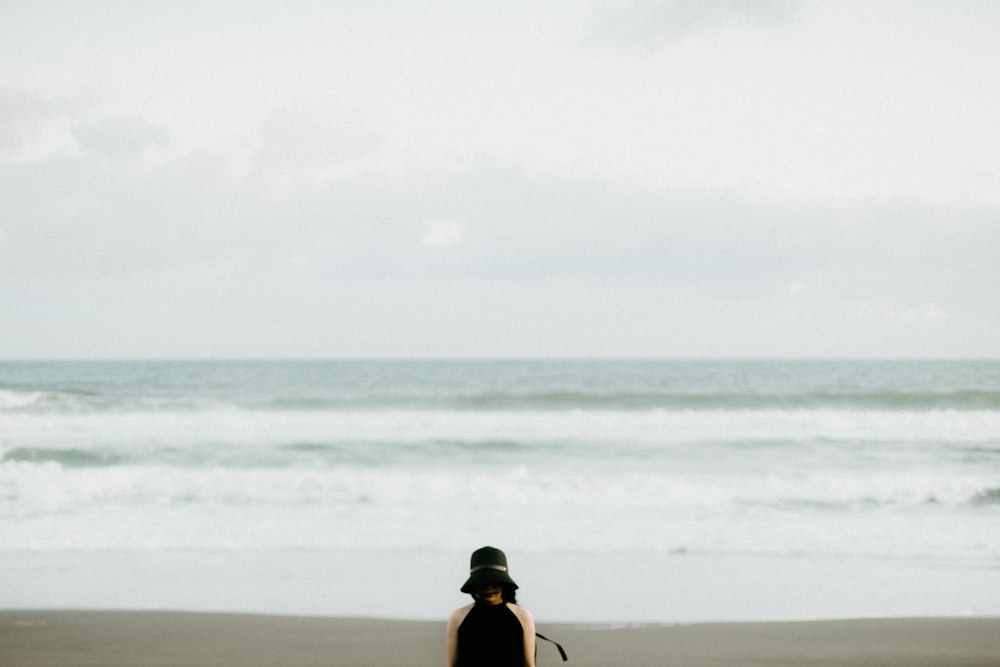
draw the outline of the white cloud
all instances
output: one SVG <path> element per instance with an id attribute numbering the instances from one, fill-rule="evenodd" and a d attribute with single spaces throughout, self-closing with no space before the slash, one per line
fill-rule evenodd
<path id="1" fill-rule="evenodd" d="M 812 285 L 811 281 L 797 280 L 791 283 L 787 286 L 785 291 L 788 296 L 792 298 L 797 298 L 803 295 L 806 291 L 810 289 Z"/>
<path id="2" fill-rule="evenodd" d="M 262 120 L 260 128 L 260 159 L 266 162 L 275 163 L 284 167 L 313 168 L 344 160 L 352 160 L 372 154 L 380 147 L 380 141 L 363 114 L 357 111 L 334 109 L 320 102 L 302 101 L 272 112 Z"/>
<path id="3" fill-rule="evenodd" d="M 445 220 L 430 220 L 425 226 L 421 244 L 434 247 L 451 247 L 457 245 L 462 241 L 464 234 L 464 228 L 459 224 Z"/>
<path id="4" fill-rule="evenodd" d="M 75 125 L 72 129 L 73 136 L 87 153 L 114 158 L 127 157 L 137 155 L 151 148 L 169 145 L 169 133 L 163 128 L 155 127 L 141 118 L 133 117 L 116 117 L 114 118 L 105 118 Z"/>
<path id="5" fill-rule="evenodd" d="M 955 318 L 953 315 L 945 310 L 938 303 L 927 303 L 918 306 L 905 309 L 899 314 L 899 318 L 902 323 L 907 325 L 918 326 L 934 325 L 951 321 Z"/>
<path id="6" fill-rule="evenodd" d="M 15 87 L 0 87 L 0 158 L 20 160 L 30 160 L 69 148 L 74 144 L 67 125 L 68 121 L 80 113 L 85 106 L 86 93 L 74 92 L 65 96 L 53 97 L 32 89 Z"/>
<path id="7" fill-rule="evenodd" d="M 381 140 L 362 112 L 334 108 L 320 101 L 300 100 L 295 103 L 270 112 L 261 120 L 258 133 L 259 147 L 252 160 L 250 177 L 254 187 L 268 197 L 283 198 L 300 196 L 303 189 L 310 190 L 332 180 L 341 180 L 378 166 Z"/>
<path id="8" fill-rule="evenodd" d="M 638 0 L 633 2 L 601 6 L 595 14 L 591 34 L 616 45 L 640 48 L 678 41 L 692 35 L 716 30 L 734 25 L 771 26 L 783 24 L 793 19 L 803 4 L 802 0 Z"/>
<path id="9" fill-rule="evenodd" d="M 199 283 L 204 286 L 209 287 L 216 285 L 229 279 L 232 275 L 235 269 L 239 266 L 241 259 L 238 255 L 234 255 L 200 263 L 195 268 L 195 274 Z"/>
<path id="10" fill-rule="evenodd" d="M 948 323 L 954 320 L 955 316 L 943 309 L 941 305 L 936 303 L 928 303 L 909 305 L 880 301 L 849 301 L 847 305 L 856 319 L 866 321 L 879 321 L 890 326 L 903 329 L 914 329 L 934 327 Z"/>
<path id="11" fill-rule="evenodd" d="M 34 133 L 40 120 L 51 113 L 51 106 L 42 95 L 36 92 L 17 88 L 0 88 L 0 152 L 9 152 L 20 148 Z"/>

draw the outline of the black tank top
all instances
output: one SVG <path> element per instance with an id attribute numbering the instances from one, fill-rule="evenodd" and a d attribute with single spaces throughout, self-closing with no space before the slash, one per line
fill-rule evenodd
<path id="1" fill-rule="evenodd" d="M 495 605 L 477 604 L 469 612 L 458 629 L 458 654 L 457 667 L 525 667 L 524 631 L 519 619 L 505 604 Z"/>

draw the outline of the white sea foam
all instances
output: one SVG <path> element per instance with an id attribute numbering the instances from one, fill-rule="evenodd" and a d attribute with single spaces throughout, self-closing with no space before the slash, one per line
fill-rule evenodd
<path id="1" fill-rule="evenodd" d="M 457 535 L 472 535 L 485 520 L 521 548 L 558 550 L 572 546 L 594 552 L 645 548 L 715 553 L 891 554 L 900 557 L 1000 556 L 1000 538 L 982 529 L 998 515 L 993 508 L 976 506 L 969 500 L 995 481 L 992 473 L 965 469 L 948 475 L 918 466 L 910 469 L 813 469 L 790 466 L 763 471 L 731 469 L 727 473 L 644 465 L 612 469 L 596 465 L 503 463 L 423 469 L 387 464 L 361 467 L 354 465 L 266 467 L 135 465 L 72 468 L 55 463 L 10 462 L 0 467 L 0 485 L 8 500 L 0 528 L 0 543 L 11 549 L 299 548 L 402 548 L 407 544 L 428 549 Z"/>
<path id="2" fill-rule="evenodd" d="M 44 395 L 42 391 L 22 391 L 0 390 L 0 411 L 19 409 L 39 403 Z"/>
<path id="3" fill-rule="evenodd" d="M 650 376 L 642 366 L 574 366 L 568 372 L 546 365 L 377 365 L 332 367 L 354 375 L 331 389 L 310 365 L 191 365 L 178 370 L 162 364 L 19 366 L 16 386 L 0 387 L 0 580 L 19 580 L 25 573 L 2 570 L 16 553 L 61 561 L 59 554 L 91 554 L 79 562 L 98 563 L 102 554 L 204 553 L 213 564 L 231 559 L 267 562 L 275 552 L 295 561 L 324 553 L 382 562 L 393 554 L 450 554 L 490 542 L 545 561 L 573 554 L 598 577 L 622 577 L 609 563 L 684 563 L 695 576 L 712 571 L 708 563 L 798 563 L 804 572 L 840 559 L 922 573 L 953 572 L 968 578 L 1000 558 L 1000 406 L 992 406 L 1000 380 L 969 365 L 956 366 L 965 376 L 936 381 L 913 399 L 914 368 L 869 382 L 877 387 L 842 401 L 844 375 L 827 379 L 824 367 L 752 367 L 771 394 L 758 401 L 754 382 L 744 382 L 737 400 L 714 384 L 719 373 L 746 373 L 745 366 L 666 366 Z M 637 586 L 624 605 L 643 618 L 655 617 Z M 802 405 L 790 399 L 805 381 L 813 394 Z M 666 372 L 689 373 L 677 381 Z"/>
<path id="4" fill-rule="evenodd" d="M 759 441 L 764 442 L 807 442 L 827 440 L 865 442 L 1000 442 L 1000 411 L 984 410 L 875 411 L 871 410 L 789 410 L 501 411 L 408 410 L 303 412 L 285 411 L 252 411 L 231 409 L 195 412 L 158 411 L 113 413 L 0 414 L 1 442 L 5 447 L 44 444 L 63 447 L 117 442 L 133 447 L 160 443 L 178 447 L 194 443 L 244 443 L 248 446 L 302 442 L 387 442 L 406 443 L 446 440 L 469 442 L 563 442 L 581 446 L 619 444 Z"/>

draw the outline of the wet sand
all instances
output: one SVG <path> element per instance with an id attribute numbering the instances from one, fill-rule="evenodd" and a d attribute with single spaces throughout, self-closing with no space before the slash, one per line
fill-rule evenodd
<path id="1" fill-rule="evenodd" d="M 21 667 L 65 666 L 82 667 L 150 666 L 193 667 L 313 666 L 442 667 L 444 622 L 427 622 L 200 613 L 0 610 L 0 664 Z M 772 623 L 724 623 L 620 626 L 539 623 L 539 631 L 563 644 L 569 655 L 569 665 L 588 667 L 619 665 L 631 667 L 682 665 L 686 667 L 775 665 L 829 667 L 840 666 L 921 667 L 1000 667 L 1000 619 L 963 618 L 959 619 L 894 619 Z M 538 667 L 563 664 L 555 647 L 539 641 Z"/>

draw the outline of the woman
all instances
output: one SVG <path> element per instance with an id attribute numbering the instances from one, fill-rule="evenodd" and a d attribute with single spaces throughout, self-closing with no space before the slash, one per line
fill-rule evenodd
<path id="1" fill-rule="evenodd" d="M 446 650 L 448 667 L 535 667 L 535 625 L 531 612 L 516 604 L 515 592 L 518 587 L 508 574 L 505 554 L 499 549 L 487 546 L 475 551 L 470 558 L 470 576 L 460 590 L 472 595 L 474 602 L 453 612 L 447 626 Z"/>

